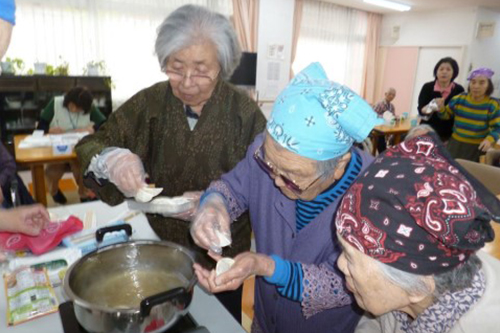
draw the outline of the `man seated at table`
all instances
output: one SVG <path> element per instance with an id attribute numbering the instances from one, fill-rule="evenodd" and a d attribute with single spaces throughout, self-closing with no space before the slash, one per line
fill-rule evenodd
<path id="1" fill-rule="evenodd" d="M 385 96 L 383 100 L 378 103 L 374 106 L 374 110 L 378 115 L 378 116 L 382 118 L 385 112 L 390 112 L 395 117 L 395 108 L 392 102 L 396 95 L 396 90 L 391 87 L 385 92 Z M 381 153 L 386 150 L 387 145 L 385 136 L 379 136 L 377 144 L 377 149 L 379 153 Z M 386 140 L 388 141 L 391 139 L 390 137 Z"/>
<path id="2" fill-rule="evenodd" d="M 90 134 L 94 133 L 104 122 L 106 118 L 93 103 L 93 97 L 90 91 L 84 87 L 75 87 L 69 91 L 63 96 L 57 96 L 53 98 L 41 113 L 38 128 L 49 134 L 60 134 L 72 132 L 87 132 Z M 95 194 L 84 186 L 79 164 L 76 160 L 69 163 L 48 165 L 45 172 L 47 179 L 49 191 L 54 201 L 61 204 L 65 204 L 67 200 L 63 193 L 59 190 L 59 181 L 66 171 L 71 170 L 78 186 L 78 191 L 81 202 L 92 200 L 95 198 Z"/>

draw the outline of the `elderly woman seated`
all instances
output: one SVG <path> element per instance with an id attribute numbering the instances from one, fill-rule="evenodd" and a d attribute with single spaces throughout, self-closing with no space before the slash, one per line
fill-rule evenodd
<path id="1" fill-rule="evenodd" d="M 336 217 L 336 230 L 343 252 L 338 261 L 339 268 L 346 276 L 346 287 L 352 291 L 357 302 L 367 313 L 358 324 L 356 332 L 498 332 L 500 325 L 500 261 L 479 250 L 495 237 L 490 220 L 500 222 L 500 201 L 482 185 L 455 162 L 434 133 L 415 137 L 386 151 L 361 175 L 344 196 Z"/>
<path id="2" fill-rule="evenodd" d="M 201 285 L 215 293 L 238 288 L 248 276 L 257 275 L 255 293 L 255 313 L 252 332 L 284 332 L 288 333 L 331 332 L 352 332 L 359 319 L 359 311 L 352 306 L 352 299 L 343 287 L 344 282 L 335 265 L 339 252 L 332 240 L 331 232 L 333 217 L 342 196 L 353 181 L 373 159 L 370 155 L 352 147 L 353 141 L 362 142 L 380 121 L 369 105 L 347 87 L 329 81 L 323 69 L 318 63 L 314 63 L 298 74 L 276 100 L 265 134 L 258 136 L 247 152 L 246 158 L 218 181 L 212 182 L 203 199 L 192 226 L 191 233 L 196 243 L 203 247 L 217 252 L 231 239 L 230 226 L 244 211 L 249 210 L 258 253 L 246 252 L 235 257 L 235 262 L 230 270 L 219 276 L 195 263 L 195 269 Z M 218 233 L 227 237 L 217 237 Z"/>

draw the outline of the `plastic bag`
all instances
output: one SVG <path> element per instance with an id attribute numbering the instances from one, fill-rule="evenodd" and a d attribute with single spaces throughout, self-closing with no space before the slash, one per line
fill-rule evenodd
<path id="1" fill-rule="evenodd" d="M 65 237 L 83 229 L 83 222 L 74 216 L 70 216 L 66 221 L 59 223 L 52 222 L 45 226 L 38 236 L 30 236 L 18 233 L 0 232 L 0 248 L 10 251 L 14 251 L 27 249 L 31 250 L 34 254 L 42 254 L 49 251 L 58 245 L 62 240 Z"/>

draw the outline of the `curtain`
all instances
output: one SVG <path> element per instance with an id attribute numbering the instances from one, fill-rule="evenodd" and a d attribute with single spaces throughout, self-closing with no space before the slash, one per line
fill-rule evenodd
<path id="1" fill-rule="evenodd" d="M 368 13 L 358 10 L 318 1 L 304 1 L 296 54 L 292 67 L 294 72 L 297 73 L 312 62 L 319 61 L 323 66 L 330 80 L 345 84 L 358 93 L 362 93 L 366 39 L 368 24 Z"/>
<path id="2" fill-rule="evenodd" d="M 204 6 L 223 14 L 229 18 L 233 13 L 231 0 L 37 0 L 17 0 L 16 25 L 13 32 L 11 44 L 7 54 L 11 57 L 19 57 L 23 59 L 27 68 L 33 68 L 34 62 L 44 62 L 56 66 L 64 62 L 69 63 L 69 75 L 82 75 L 87 63 L 91 61 L 105 61 L 107 75 L 111 76 L 114 85 L 113 102 L 115 108 L 138 91 L 166 78 L 161 72 L 154 50 L 157 28 L 172 11 L 181 6 L 190 3 Z"/>
<path id="3" fill-rule="evenodd" d="M 291 63 L 293 64 L 295 60 L 296 57 L 297 47 L 300 31 L 301 24 L 302 20 L 303 6 L 303 0 L 295 0 L 294 14 L 293 27 L 292 45 L 291 50 Z M 290 78 L 291 78 L 295 77 L 294 76 L 293 66 L 290 71 Z"/>
<path id="4" fill-rule="evenodd" d="M 258 26 L 259 0 L 233 0 L 233 22 L 242 50 L 248 52 L 257 52 Z"/>
<path id="5" fill-rule="evenodd" d="M 370 104 L 375 104 L 378 100 L 379 97 L 376 93 L 376 80 L 378 56 L 379 42 L 382 20 L 382 15 L 373 13 L 368 13 L 366 43 L 364 59 L 364 70 L 362 78 L 362 85 L 361 96 L 365 98 Z"/>

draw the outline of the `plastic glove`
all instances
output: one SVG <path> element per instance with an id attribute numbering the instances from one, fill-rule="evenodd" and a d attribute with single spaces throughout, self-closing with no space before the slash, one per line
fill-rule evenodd
<path id="1" fill-rule="evenodd" d="M 215 293 L 238 289 L 244 282 L 248 278 L 255 275 L 260 276 L 272 276 L 275 269 L 275 263 L 273 259 L 266 255 L 253 252 L 245 252 L 238 255 L 234 258 L 234 263 L 229 270 L 217 276 L 215 269 L 210 271 L 195 263 L 193 267 L 198 278 L 198 283 L 210 292 Z M 222 257 L 211 255 L 216 260 L 222 260 Z"/>
<path id="2" fill-rule="evenodd" d="M 142 187 L 146 186 L 145 179 L 145 173 L 143 165 L 138 155 L 134 154 L 128 149 L 119 148 L 111 151 L 102 156 L 109 175 L 109 181 L 115 184 L 120 191 L 127 197 L 133 197 Z"/>
<path id="3" fill-rule="evenodd" d="M 177 214 L 172 215 L 172 217 L 182 220 L 187 221 L 191 221 L 196 214 L 198 209 L 200 198 L 203 193 L 203 191 L 193 191 L 189 192 L 185 192 L 182 196 L 182 197 L 192 202 L 192 207 L 187 210 Z"/>
<path id="4" fill-rule="evenodd" d="M 227 246 L 231 244 L 230 224 L 230 218 L 223 198 L 220 194 L 212 193 L 208 195 L 199 208 L 193 220 L 190 231 L 193 239 L 196 244 L 201 247 L 209 250 L 217 254 L 222 254 L 222 247 Z"/>

